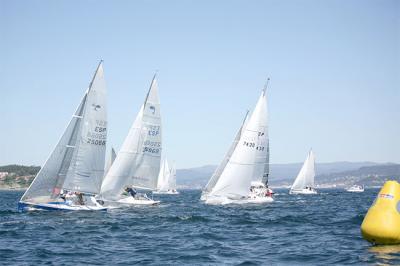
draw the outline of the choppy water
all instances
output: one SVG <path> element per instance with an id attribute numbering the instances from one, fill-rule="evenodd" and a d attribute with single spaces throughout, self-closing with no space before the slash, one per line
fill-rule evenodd
<path id="1" fill-rule="evenodd" d="M 340 264 L 400 264 L 400 246 L 374 247 L 361 238 L 359 228 L 365 214 L 378 191 L 369 189 L 364 193 L 349 193 L 337 190 L 322 190 L 320 195 L 298 196 L 288 195 L 286 190 L 278 190 L 274 203 L 261 206 L 208 206 L 198 201 L 201 191 L 184 191 L 178 196 L 169 195 L 159 196 L 163 202 L 160 206 L 123 209 L 116 209 L 106 212 L 51 212 L 17 213 L 16 208 L 17 202 L 22 193 L 17 191 L 0 191 L 0 264 L 25 265 L 49 264 L 58 265 L 92 264 L 101 265 L 155 264 L 160 265 L 204 264 L 255 265 L 267 264 L 288 265 L 308 264 L 315 265 Z"/>

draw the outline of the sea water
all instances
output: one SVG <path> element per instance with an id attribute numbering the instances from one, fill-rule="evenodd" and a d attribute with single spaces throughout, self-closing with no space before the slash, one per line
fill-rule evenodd
<path id="1" fill-rule="evenodd" d="M 289 195 L 287 190 L 276 189 L 275 202 L 263 205 L 223 206 L 209 206 L 199 201 L 200 191 L 191 190 L 183 191 L 178 195 L 161 195 L 153 197 L 163 201 L 159 206 L 116 209 L 105 212 L 56 212 L 42 211 L 27 213 L 20 213 L 16 211 L 18 199 L 22 196 L 22 191 L 0 191 L 0 264 L 9 265 L 73 265 L 82 264 L 105 265 L 194 265 L 283 265 L 372 264 L 400 264 L 400 246 L 375 247 L 361 238 L 360 227 L 365 214 L 379 190 L 368 189 L 363 193 L 350 193 L 343 190 L 319 190 L 319 195 Z"/>

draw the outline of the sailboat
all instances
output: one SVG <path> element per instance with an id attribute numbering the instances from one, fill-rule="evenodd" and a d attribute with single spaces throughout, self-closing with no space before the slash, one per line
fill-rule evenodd
<path id="1" fill-rule="evenodd" d="M 160 203 L 150 198 L 145 194 L 137 193 L 135 189 L 152 191 L 157 189 L 157 180 L 160 166 L 162 146 L 161 137 L 161 124 L 160 105 L 158 93 L 158 88 L 155 75 L 152 81 L 148 92 L 144 102 L 122 145 L 114 161 L 104 179 L 99 197 L 105 204 L 105 206 L 117 207 L 133 205 L 152 205 Z M 126 195 L 125 191 L 131 193 Z"/>
<path id="2" fill-rule="evenodd" d="M 160 171 L 158 177 L 157 190 L 152 192 L 155 194 L 179 194 L 179 193 L 176 189 L 176 171 L 175 166 L 171 167 L 172 168 L 169 167 L 167 159 L 164 159 L 160 168 Z"/>
<path id="3" fill-rule="evenodd" d="M 269 79 L 268 79 L 254 110 L 251 116 L 247 113 L 240 128 L 237 133 L 233 142 L 223 160 L 217 168 L 204 189 L 202 193 L 201 200 L 208 204 L 255 203 L 264 203 L 273 201 L 271 191 L 268 187 L 269 165 L 269 149 L 267 101 L 266 91 Z"/>
<path id="4" fill-rule="evenodd" d="M 170 171 L 171 173 L 169 179 L 169 194 L 179 194 L 178 190 L 177 192 L 176 177 L 176 168 L 175 164 L 173 164 Z"/>
<path id="5" fill-rule="evenodd" d="M 354 192 L 359 193 L 364 192 L 364 186 L 360 185 L 354 185 L 346 189 L 347 192 Z"/>
<path id="6" fill-rule="evenodd" d="M 107 133 L 107 121 L 106 88 L 104 78 L 102 60 L 98 66 L 94 76 L 78 107 L 72 117 L 60 139 L 56 146 L 26 192 L 23 195 L 18 204 L 19 211 L 42 210 L 107 210 L 102 206 L 95 200 L 94 196 L 100 192 L 101 183 L 104 173 L 104 167 Z"/>
<path id="7" fill-rule="evenodd" d="M 315 169 L 315 158 L 314 154 L 312 150 L 310 150 L 304 163 L 291 188 L 290 190 L 290 194 L 317 194 L 317 192 L 314 187 Z"/>

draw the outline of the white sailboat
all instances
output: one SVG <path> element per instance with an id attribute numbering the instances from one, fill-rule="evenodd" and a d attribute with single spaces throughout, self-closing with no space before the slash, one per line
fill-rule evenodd
<path id="1" fill-rule="evenodd" d="M 311 149 L 303 165 L 292 186 L 290 190 L 290 194 L 317 194 L 317 191 L 315 189 L 314 181 L 315 175 L 315 158 L 314 154 L 312 150 Z"/>
<path id="2" fill-rule="evenodd" d="M 170 170 L 171 174 L 170 173 L 169 184 L 169 194 L 174 194 L 176 195 L 180 193 L 177 191 L 176 178 L 176 167 L 174 162 Z"/>
<path id="3" fill-rule="evenodd" d="M 160 106 L 156 76 L 154 76 L 149 90 L 145 100 L 122 146 L 108 172 L 105 177 L 101 187 L 101 192 L 99 198 L 104 201 L 106 205 L 111 206 L 118 207 L 126 205 L 152 205 L 160 203 L 151 199 L 145 194 L 136 193 L 135 189 L 147 190 L 151 191 L 157 189 L 157 180 L 160 167 L 160 163 L 162 147 L 161 136 L 161 123 Z M 123 195 L 126 190 L 130 190 L 131 195 Z"/>
<path id="4" fill-rule="evenodd" d="M 62 136 L 58 143 L 28 189 L 19 201 L 18 207 L 19 211 L 34 210 L 105 210 L 106 208 L 97 203 L 93 196 L 99 193 L 102 179 L 104 174 L 104 167 L 107 132 L 107 120 L 106 89 L 103 71 L 102 62 L 100 62 L 90 85 Z"/>
<path id="5" fill-rule="evenodd" d="M 360 185 L 354 185 L 346 189 L 347 192 L 354 192 L 359 193 L 364 192 L 364 186 Z"/>
<path id="6" fill-rule="evenodd" d="M 212 176 L 202 193 L 201 199 L 210 204 L 251 203 L 264 203 L 273 201 L 271 192 L 267 185 L 269 172 L 269 149 L 267 101 L 266 89 L 268 84 L 266 84 L 251 116 L 246 115 L 245 119 L 225 157 Z"/>
<path id="7" fill-rule="evenodd" d="M 152 193 L 157 194 L 164 194 L 175 195 L 180 193 L 176 190 L 176 171 L 175 166 L 171 167 L 169 167 L 167 159 L 165 159 L 162 163 L 159 174 L 158 179 L 157 190 Z"/>

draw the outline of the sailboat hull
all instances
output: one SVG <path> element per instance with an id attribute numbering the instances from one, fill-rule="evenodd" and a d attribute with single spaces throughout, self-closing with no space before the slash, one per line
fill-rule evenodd
<path id="1" fill-rule="evenodd" d="M 147 206 L 156 205 L 160 204 L 160 201 L 158 201 L 148 198 L 138 198 L 140 199 L 134 198 L 129 196 L 116 201 L 106 200 L 103 199 L 105 205 L 112 208 L 124 207 L 135 206 Z"/>
<path id="2" fill-rule="evenodd" d="M 105 207 L 94 206 L 80 205 L 70 205 L 63 203 L 58 202 L 42 203 L 32 203 L 20 201 L 18 204 L 18 211 L 22 212 L 27 211 L 60 211 L 105 211 L 108 209 Z"/>
<path id="3" fill-rule="evenodd" d="M 153 194 L 162 195 L 176 195 L 181 194 L 177 191 L 153 191 Z"/>
<path id="4" fill-rule="evenodd" d="M 219 205 L 238 204 L 260 204 L 271 203 L 275 200 L 271 197 L 252 197 L 234 198 L 215 196 L 209 196 L 207 197 L 203 197 L 202 200 L 206 203 L 204 204 L 213 205 Z"/>
<path id="5" fill-rule="evenodd" d="M 348 192 L 360 193 L 364 192 L 364 189 L 354 189 L 351 188 L 346 190 Z"/>
<path id="6" fill-rule="evenodd" d="M 303 189 L 301 190 L 290 190 L 289 194 L 293 194 L 293 195 L 297 194 L 312 195 L 318 194 L 316 190 Z"/>

